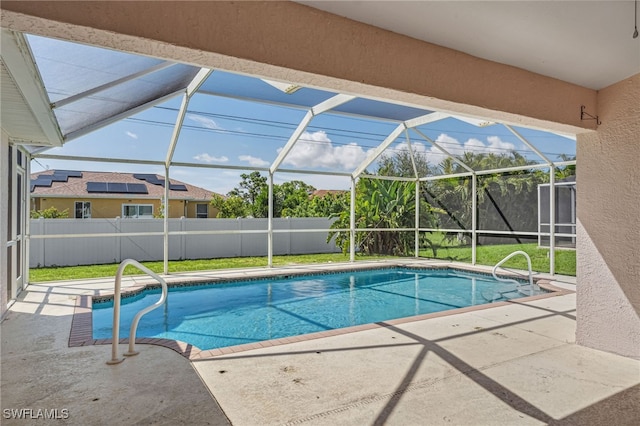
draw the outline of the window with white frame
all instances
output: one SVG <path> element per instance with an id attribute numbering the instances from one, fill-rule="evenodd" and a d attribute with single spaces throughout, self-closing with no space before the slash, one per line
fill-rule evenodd
<path id="1" fill-rule="evenodd" d="M 86 219 L 91 218 L 91 202 L 82 201 L 80 202 L 75 202 L 75 218 Z"/>
<path id="2" fill-rule="evenodd" d="M 153 218 L 153 205 L 149 204 L 122 204 L 122 218 Z"/>
<path id="3" fill-rule="evenodd" d="M 208 204 L 196 204 L 196 218 L 208 218 Z"/>

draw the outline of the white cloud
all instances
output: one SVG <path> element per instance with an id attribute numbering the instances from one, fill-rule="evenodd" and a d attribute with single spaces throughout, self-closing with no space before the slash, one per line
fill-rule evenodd
<path id="1" fill-rule="evenodd" d="M 442 132 L 435 141 L 444 149 L 453 155 L 459 156 L 464 154 L 464 152 L 471 152 L 476 154 L 483 153 L 506 154 L 517 148 L 513 143 L 502 141 L 499 136 L 488 136 L 485 143 L 476 138 L 471 138 L 463 143 L 452 137 Z M 447 156 L 435 147 L 431 147 L 427 153 L 429 162 L 433 165 L 439 164 Z"/>
<path id="2" fill-rule="evenodd" d="M 349 143 L 348 145 L 334 146 L 324 131 L 317 131 L 312 133 L 304 132 L 282 163 L 292 165 L 296 167 L 307 167 L 312 166 L 330 168 L 337 168 L 347 170 L 352 170 L 362 162 L 367 157 L 367 153 L 359 146 L 355 143 Z"/>
<path id="3" fill-rule="evenodd" d="M 238 156 L 239 160 L 247 162 L 252 166 L 257 167 L 266 166 L 270 163 L 260 158 L 251 156 L 252 155 L 240 155 L 242 156 Z"/>
<path id="4" fill-rule="evenodd" d="M 212 156 L 207 153 L 202 153 L 193 157 L 193 159 L 200 161 L 202 161 L 208 163 L 217 162 L 221 163 L 229 161 L 228 157 L 224 156 L 218 157 Z"/>
<path id="5" fill-rule="evenodd" d="M 222 129 L 214 120 L 207 117 L 195 114 L 187 114 L 187 118 L 198 123 L 204 127 L 210 129 Z"/>
<path id="6" fill-rule="evenodd" d="M 134 139 L 138 139 L 138 135 L 130 131 L 126 131 L 125 134 L 131 138 Z"/>

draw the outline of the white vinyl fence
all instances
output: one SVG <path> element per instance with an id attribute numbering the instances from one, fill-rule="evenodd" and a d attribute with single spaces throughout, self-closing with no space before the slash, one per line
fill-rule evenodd
<path id="1" fill-rule="evenodd" d="M 44 219 L 31 219 L 30 234 L 30 267 L 61 266 L 118 263 L 129 257 L 139 261 L 161 261 L 163 257 L 163 237 L 164 221 L 159 219 Z M 189 232 L 228 231 L 228 234 L 185 234 L 169 235 L 169 260 L 218 258 L 249 256 L 266 256 L 268 251 L 267 219 L 181 219 L 169 219 L 169 232 Z M 273 255 L 327 253 L 340 252 L 333 241 L 327 243 L 328 230 L 333 220 L 326 218 L 278 218 L 273 220 Z M 304 229 L 322 230 L 327 232 L 277 232 L 283 230 L 300 230 Z M 152 235 L 115 235 L 102 237 L 97 234 L 124 234 L 129 233 L 156 233 Z M 241 234 L 237 231 L 261 231 L 265 232 Z M 72 235 L 66 238 L 60 237 L 52 238 L 53 235 Z M 92 234 L 79 238 L 78 234 Z"/>

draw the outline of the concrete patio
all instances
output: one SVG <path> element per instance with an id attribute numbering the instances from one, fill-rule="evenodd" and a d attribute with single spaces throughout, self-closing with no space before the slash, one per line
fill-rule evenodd
<path id="1" fill-rule="evenodd" d="M 141 354 L 113 367 L 104 364 L 110 357 L 110 345 L 68 348 L 69 334 L 76 296 L 113 288 L 112 280 L 90 280 L 31 285 L 22 293 L 2 322 L 2 424 L 43 424 L 43 419 L 11 419 L 11 410 L 29 409 L 66 410 L 69 418 L 49 421 L 61 424 L 230 424 L 238 425 L 287 424 L 408 424 L 636 424 L 640 418 L 640 361 L 575 345 L 575 293 L 561 296 L 396 325 L 383 324 L 375 329 L 235 353 L 191 362 L 168 348 L 150 345 L 138 345 Z M 172 275 L 173 280 L 207 276 L 218 277 L 230 271 Z M 575 277 L 556 277 L 556 285 L 574 290 Z M 275 269 L 272 273 L 286 273 L 301 267 Z M 126 280 L 129 287 L 144 279 L 139 277 Z M 258 270 L 232 272 L 249 276 Z"/>

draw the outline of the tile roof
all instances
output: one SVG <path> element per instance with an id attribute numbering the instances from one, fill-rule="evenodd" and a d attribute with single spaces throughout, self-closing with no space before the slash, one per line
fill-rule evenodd
<path id="1" fill-rule="evenodd" d="M 65 197 L 74 198 L 78 197 L 87 198 L 143 198 L 158 199 L 164 197 L 164 187 L 133 177 L 134 173 L 105 172 L 81 171 L 82 177 L 69 176 L 66 182 L 52 181 L 50 187 L 42 186 L 34 186 L 31 197 Z M 115 193 L 91 193 L 87 191 L 87 182 L 132 183 L 146 185 L 148 194 Z M 214 192 L 170 178 L 171 185 L 184 185 L 188 191 L 169 190 L 169 199 L 186 200 L 210 201 Z M 30 174 L 32 182 L 40 177 L 53 176 L 53 170 Z M 155 175 L 160 179 L 164 180 L 164 176 Z"/>
<path id="2" fill-rule="evenodd" d="M 317 197 L 323 197 L 329 194 L 336 195 L 337 195 L 348 192 L 350 191 L 340 190 L 333 190 L 319 189 L 314 191 L 310 194 L 310 198 Z"/>

